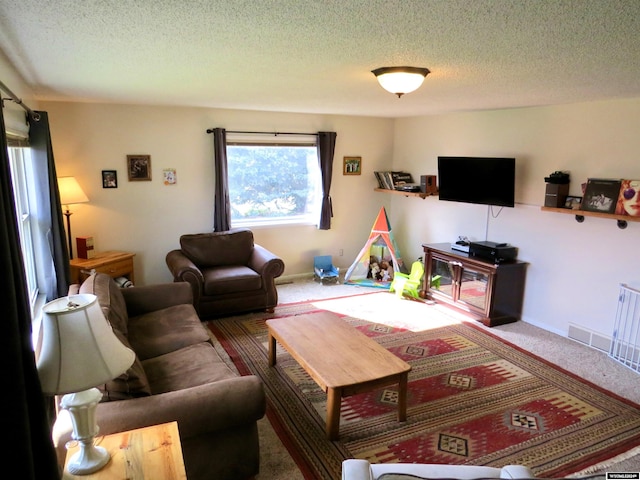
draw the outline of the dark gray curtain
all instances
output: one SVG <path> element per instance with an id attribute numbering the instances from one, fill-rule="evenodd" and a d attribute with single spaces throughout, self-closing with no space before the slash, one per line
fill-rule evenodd
<path id="1" fill-rule="evenodd" d="M 337 133 L 335 132 L 318 132 L 318 147 L 319 163 L 321 172 L 322 186 L 322 201 L 320 221 L 318 228 L 322 230 L 328 230 L 331 226 L 331 219 L 333 216 L 332 203 L 330 195 L 330 191 L 332 178 L 333 162 Z"/>
<path id="2" fill-rule="evenodd" d="M 47 112 L 37 112 L 40 116 L 39 121 L 30 121 L 29 140 L 33 160 L 37 171 L 36 175 L 37 189 L 40 196 L 38 201 L 39 205 L 49 205 L 49 211 L 42 215 L 40 227 L 47 240 L 52 266 L 50 275 L 48 275 L 46 289 L 47 301 L 66 295 L 70 281 L 69 255 L 67 243 L 65 239 L 64 221 L 60 199 Z"/>
<path id="3" fill-rule="evenodd" d="M 214 231 L 226 231 L 230 229 L 231 222 L 229 192 L 226 144 L 226 130 L 222 128 L 213 128 L 214 144 L 215 182 L 214 207 Z"/>
<path id="4" fill-rule="evenodd" d="M 2 279 L 0 287 L 3 332 L 0 336 L 0 353 L 3 367 L 4 401 L 2 428 L 10 445 L 3 456 L 5 466 L 10 464 L 19 470 L 19 478 L 28 480 L 59 479 L 60 475 L 51 437 L 45 399 L 42 393 L 35 362 L 31 339 L 31 317 L 25 275 L 18 232 L 5 131 L 4 118 L 0 107 L 0 255 L 2 268 L 0 272 Z"/>

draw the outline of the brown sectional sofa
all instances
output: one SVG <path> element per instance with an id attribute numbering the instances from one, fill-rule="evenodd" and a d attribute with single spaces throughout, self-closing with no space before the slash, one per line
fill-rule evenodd
<path id="1" fill-rule="evenodd" d="M 238 376 L 217 353 L 192 304 L 192 292 L 188 282 L 170 283 L 119 289 L 109 275 L 98 273 L 91 276 L 80 285 L 71 286 L 70 293 L 94 293 L 116 335 L 136 353 L 136 361 L 128 372 L 99 388 L 103 391 L 103 401 L 97 407 L 97 422 L 103 435 L 177 420 L 187 475 L 190 480 L 207 479 L 247 479 L 259 472 L 259 451 L 257 421 L 264 416 L 266 406 L 263 385 L 256 376 Z M 62 410 L 54 427 L 54 436 L 61 465 L 66 454 L 64 446 L 70 439 L 71 427 L 67 413 Z"/>

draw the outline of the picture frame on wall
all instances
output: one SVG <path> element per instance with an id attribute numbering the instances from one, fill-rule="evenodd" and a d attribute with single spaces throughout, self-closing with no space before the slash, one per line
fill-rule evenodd
<path id="1" fill-rule="evenodd" d="M 362 161 L 361 157 L 345 156 L 343 159 L 343 175 L 361 175 L 362 167 Z"/>
<path id="2" fill-rule="evenodd" d="M 150 155 L 127 155 L 127 168 L 129 181 L 151 181 L 151 160 Z"/>
<path id="3" fill-rule="evenodd" d="M 163 181 L 164 185 L 175 185 L 177 182 L 176 169 L 174 168 L 166 168 L 168 169 L 163 169 Z"/>
<path id="4" fill-rule="evenodd" d="M 582 201 L 582 197 L 578 196 L 567 196 L 566 198 L 564 207 L 569 209 L 578 210 L 580 209 Z"/>
<path id="5" fill-rule="evenodd" d="M 613 214 L 615 211 L 621 185 L 621 180 L 617 179 L 597 179 L 592 178 L 588 179 L 581 205 L 581 210 L 595 212 Z"/>
<path id="6" fill-rule="evenodd" d="M 117 170 L 102 170 L 102 188 L 117 188 Z"/>

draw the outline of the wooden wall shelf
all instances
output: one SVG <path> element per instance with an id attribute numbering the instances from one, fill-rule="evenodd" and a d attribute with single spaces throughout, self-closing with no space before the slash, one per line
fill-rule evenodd
<path id="1" fill-rule="evenodd" d="M 396 190 L 392 190 L 379 188 L 375 188 L 374 191 L 379 192 L 394 194 L 398 195 L 402 195 L 406 197 L 419 197 L 423 199 L 429 196 L 433 195 L 433 194 L 418 192 L 405 192 Z"/>
<path id="2" fill-rule="evenodd" d="M 595 217 L 607 219 L 612 219 L 617 221 L 617 226 L 622 229 L 627 228 L 627 222 L 640 222 L 640 217 L 602 213 L 564 208 L 546 207 L 542 206 L 541 209 L 543 211 L 574 215 L 577 222 L 582 223 L 586 217 Z"/>

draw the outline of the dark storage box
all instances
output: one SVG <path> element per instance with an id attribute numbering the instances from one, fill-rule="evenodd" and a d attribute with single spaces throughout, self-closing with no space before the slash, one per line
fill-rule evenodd
<path id="1" fill-rule="evenodd" d="M 546 207 L 554 207 L 559 208 L 565 206 L 565 202 L 569 192 L 569 184 L 555 184 L 547 183 L 546 186 L 545 202 L 544 205 Z"/>

